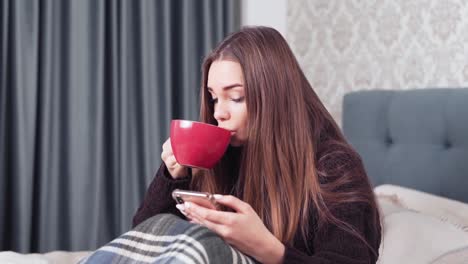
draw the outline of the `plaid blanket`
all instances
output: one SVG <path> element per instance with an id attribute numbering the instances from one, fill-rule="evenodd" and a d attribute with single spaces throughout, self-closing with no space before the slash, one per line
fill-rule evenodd
<path id="1" fill-rule="evenodd" d="M 226 243 L 217 235 L 205 227 L 191 223 L 173 215 L 167 214 L 161 214 L 148 219 L 133 229 L 100 248 L 88 257 L 79 262 L 80 264 L 101 263 L 132 263 L 136 264 L 145 263 L 191 263 L 195 264 L 220 263 L 231 263 L 236 264 L 241 263 L 245 264 L 256 263 L 253 259 L 241 253 Z"/>

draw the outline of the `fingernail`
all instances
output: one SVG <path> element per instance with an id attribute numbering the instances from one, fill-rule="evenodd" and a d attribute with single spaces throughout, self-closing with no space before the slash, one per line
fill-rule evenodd
<path id="1" fill-rule="evenodd" d="M 185 208 L 184 204 L 178 204 L 176 205 L 177 209 L 179 209 L 180 211 L 184 211 L 185 209 Z"/>
<path id="2" fill-rule="evenodd" d="M 215 194 L 212 196 L 216 199 L 220 199 L 224 196 L 219 194 Z"/>
<path id="3" fill-rule="evenodd" d="M 189 209 L 191 207 L 191 203 L 189 202 L 185 202 L 184 205 L 185 209 Z"/>

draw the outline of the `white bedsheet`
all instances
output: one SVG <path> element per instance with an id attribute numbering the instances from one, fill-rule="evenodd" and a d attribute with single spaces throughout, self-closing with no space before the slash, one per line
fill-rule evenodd
<path id="1" fill-rule="evenodd" d="M 22 254 L 10 251 L 4 251 L 0 253 L 0 264 L 75 264 L 81 259 L 91 253 L 87 251 L 68 252 L 64 251 L 55 251 L 43 254 Z"/>

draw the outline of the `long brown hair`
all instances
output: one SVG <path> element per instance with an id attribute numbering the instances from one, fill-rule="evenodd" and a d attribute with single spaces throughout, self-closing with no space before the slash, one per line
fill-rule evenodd
<path id="1" fill-rule="evenodd" d="M 312 219 L 315 214 L 318 231 L 326 223 L 333 223 L 354 235 L 363 241 L 376 253 L 363 236 L 350 225 L 333 214 L 334 209 L 343 204 L 355 202 L 362 203 L 372 210 L 374 218 L 369 220 L 379 222 L 378 211 L 372 191 L 359 156 L 345 140 L 339 128 L 310 85 L 284 38 L 275 29 L 264 27 L 248 27 L 230 35 L 222 42 L 206 57 L 202 67 L 201 102 L 201 121 L 217 125 L 217 121 L 213 118 L 214 107 L 207 89 L 208 72 L 212 63 L 217 60 L 230 60 L 239 62 L 243 70 L 245 95 L 248 114 L 248 140 L 242 148 L 240 156 L 238 176 L 234 191 L 235 195 L 252 206 L 269 230 L 283 243 L 291 245 L 298 230 L 306 240 Z M 228 152 L 213 170 L 203 172 L 192 178 L 192 188 L 215 193 L 229 194 L 232 190 L 232 178 L 233 162 L 232 151 Z"/>

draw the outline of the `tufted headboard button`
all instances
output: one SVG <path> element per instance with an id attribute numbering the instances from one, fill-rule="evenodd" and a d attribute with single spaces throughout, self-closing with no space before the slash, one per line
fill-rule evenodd
<path id="1" fill-rule="evenodd" d="M 388 136 L 385 140 L 386 145 L 389 147 L 394 144 L 393 139 L 389 137 Z"/>
<path id="2" fill-rule="evenodd" d="M 445 149 L 448 149 L 452 147 L 452 143 L 448 140 L 446 140 L 445 139 L 444 144 Z"/>

